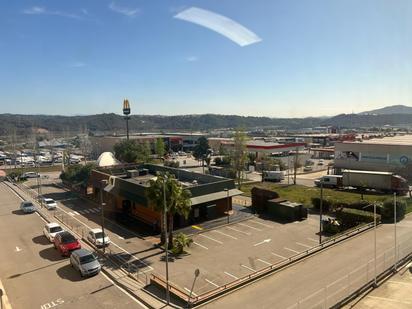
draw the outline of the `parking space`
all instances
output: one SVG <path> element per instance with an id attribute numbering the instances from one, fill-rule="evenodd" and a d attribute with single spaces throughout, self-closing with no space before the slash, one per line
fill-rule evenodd
<path id="1" fill-rule="evenodd" d="M 205 232 L 193 236 L 193 243 L 189 250 L 190 255 L 175 259 L 169 267 L 169 278 L 177 285 L 185 290 L 192 286 L 194 269 L 198 268 L 201 274 L 196 282 L 194 293 L 199 295 L 246 276 L 277 263 L 284 261 L 317 245 L 318 237 L 319 220 L 317 216 L 310 215 L 308 219 L 300 222 L 284 224 L 255 217 L 251 219 L 225 226 Z M 157 261 L 156 272 L 164 275 L 164 269 Z"/>

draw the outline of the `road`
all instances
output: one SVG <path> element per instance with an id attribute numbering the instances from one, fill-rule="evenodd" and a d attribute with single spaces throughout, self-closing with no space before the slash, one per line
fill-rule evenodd
<path id="1" fill-rule="evenodd" d="M 281 271 L 252 284 L 244 287 L 224 297 L 211 302 L 204 307 L 208 308 L 297 308 L 328 308 L 347 295 L 367 282 L 373 280 L 374 272 L 374 230 L 369 231 L 348 240 Z M 394 264 L 394 224 L 386 224 L 377 228 L 377 274 Z M 403 256 L 412 251 L 412 216 L 408 216 L 404 220 L 397 224 L 397 232 L 398 256 Z"/>
<path id="2" fill-rule="evenodd" d="M 78 273 L 71 268 L 67 258 L 62 258 L 42 234 L 42 230 L 45 223 L 41 217 L 36 214 L 22 214 L 18 209 L 21 199 L 8 189 L 5 185 L 0 183 L 0 241 L 1 245 L 0 256 L 0 277 L 7 293 L 11 304 L 14 309 L 38 308 L 45 309 L 56 307 L 65 308 L 145 308 L 118 287 L 102 273 L 91 278 L 82 279 Z"/>

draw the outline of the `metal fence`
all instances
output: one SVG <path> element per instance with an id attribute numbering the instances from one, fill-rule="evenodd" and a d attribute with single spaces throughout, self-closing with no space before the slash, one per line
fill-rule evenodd
<path id="1" fill-rule="evenodd" d="M 372 285 L 374 282 L 375 270 L 375 260 L 371 258 L 368 262 L 358 266 L 346 275 L 330 283 L 322 288 L 299 300 L 294 304 L 288 307 L 287 309 L 315 309 L 331 308 L 353 293 L 368 285 Z M 394 270 L 395 264 L 395 251 L 393 246 L 376 256 L 376 274 L 379 275 L 389 271 Z M 410 236 L 399 242 L 396 247 L 397 251 L 397 257 L 396 262 L 408 256 L 412 251 L 412 236 Z"/>

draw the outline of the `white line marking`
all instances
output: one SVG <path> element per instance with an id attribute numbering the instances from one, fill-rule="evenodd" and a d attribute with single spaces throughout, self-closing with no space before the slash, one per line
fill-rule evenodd
<path id="1" fill-rule="evenodd" d="M 311 248 L 313 247 L 299 242 L 295 242 L 296 244 L 307 248 Z"/>
<path id="2" fill-rule="evenodd" d="M 74 213 L 73 212 L 69 212 L 68 213 L 70 216 L 74 216 Z"/>
<path id="3" fill-rule="evenodd" d="M 319 240 L 318 240 L 311 238 L 307 238 L 307 239 L 317 243 L 319 243 Z"/>
<path id="4" fill-rule="evenodd" d="M 191 290 L 185 287 L 184 288 L 189 294 L 191 291 Z M 192 296 L 193 294 L 196 298 L 198 295 L 196 293 L 192 291 Z"/>
<path id="5" fill-rule="evenodd" d="M 216 287 L 220 287 L 220 286 L 213 282 L 205 278 L 204 280 L 209 283 L 215 286 Z"/>
<path id="6" fill-rule="evenodd" d="M 216 230 L 212 230 L 212 232 L 218 233 L 233 239 L 237 240 L 238 238 L 235 237 L 231 235 L 223 233 L 223 232 Z"/>
<path id="7" fill-rule="evenodd" d="M 262 230 L 248 225 L 241 223 L 236 223 L 239 225 L 244 226 L 257 231 L 262 231 Z"/>
<path id="8" fill-rule="evenodd" d="M 267 265 L 272 265 L 272 264 L 268 262 L 261 259 L 256 259 L 259 261 Z"/>
<path id="9" fill-rule="evenodd" d="M 399 303 L 403 304 L 407 304 L 408 305 L 412 304 L 412 302 L 405 301 L 393 299 L 389 298 L 373 296 L 369 295 L 366 296 L 366 297 L 375 299 L 380 300 L 391 302 Z"/>
<path id="10" fill-rule="evenodd" d="M 208 236 L 203 234 L 199 234 L 199 236 L 201 236 L 205 238 L 209 239 L 216 242 L 220 244 L 222 244 L 224 243 L 220 241 Z"/>
<path id="11" fill-rule="evenodd" d="M 121 236 L 116 236 L 120 239 L 123 240 L 125 239 Z"/>
<path id="12" fill-rule="evenodd" d="M 267 224 L 262 223 L 257 221 L 251 220 L 247 222 L 254 223 L 270 228 L 273 229 L 274 227 Z"/>
<path id="13" fill-rule="evenodd" d="M 265 243 L 268 243 L 272 240 L 270 239 L 266 239 L 258 243 L 254 244 L 254 246 L 258 246 Z"/>
<path id="14" fill-rule="evenodd" d="M 87 214 L 91 212 L 90 211 L 89 209 L 84 209 L 83 212 Z"/>
<path id="15" fill-rule="evenodd" d="M 207 250 L 208 250 L 208 248 L 196 242 L 193 242 L 193 244 L 197 245 Z"/>
<path id="16" fill-rule="evenodd" d="M 19 252 L 23 250 L 17 246 L 16 247 L 16 252 Z"/>
<path id="17" fill-rule="evenodd" d="M 115 286 L 126 295 L 141 306 L 146 309 L 150 309 L 149 308 L 132 296 L 129 293 L 119 286 L 113 281 L 103 272 L 100 273 L 111 283 Z"/>
<path id="18" fill-rule="evenodd" d="M 287 258 L 281 255 L 271 252 L 271 254 L 282 259 L 287 259 Z"/>
<path id="19" fill-rule="evenodd" d="M 99 209 L 97 208 L 93 208 L 89 210 L 92 212 L 97 213 L 99 212 Z"/>
<path id="20" fill-rule="evenodd" d="M 239 278 L 232 274 L 225 271 L 224 272 L 225 274 L 237 280 L 239 279 Z"/>
<path id="21" fill-rule="evenodd" d="M 80 215 L 80 213 L 76 211 L 74 211 L 72 212 L 76 215 Z"/>
<path id="22" fill-rule="evenodd" d="M 288 250 L 297 254 L 300 253 L 300 252 L 293 249 L 287 248 L 289 247 L 284 247 L 285 250 Z"/>
<path id="23" fill-rule="evenodd" d="M 241 264 L 241 266 L 254 272 L 256 271 L 256 270 L 245 265 Z"/>
<path id="24" fill-rule="evenodd" d="M 246 232 L 236 229 L 232 227 L 228 227 L 228 225 L 226 228 L 237 232 L 242 233 L 246 235 L 251 235 L 251 233 Z"/>

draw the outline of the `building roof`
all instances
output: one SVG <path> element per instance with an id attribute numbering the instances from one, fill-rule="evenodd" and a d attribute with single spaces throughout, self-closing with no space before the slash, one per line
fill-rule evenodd
<path id="1" fill-rule="evenodd" d="M 358 141 L 353 141 L 343 142 L 346 144 L 351 144 L 349 143 L 356 144 L 363 144 L 368 145 L 366 144 L 391 145 L 398 145 L 411 146 L 412 144 L 412 135 L 399 135 L 395 136 L 389 136 L 381 138 L 375 138 L 368 140 L 363 140 L 362 142 Z"/>
<path id="2" fill-rule="evenodd" d="M 231 189 L 227 191 L 221 191 L 209 194 L 197 196 L 191 198 L 192 205 L 195 205 L 204 203 L 216 200 L 223 199 L 229 197 L 231 197 L 243 194 L 243 192 L 237 189 Z"/>

